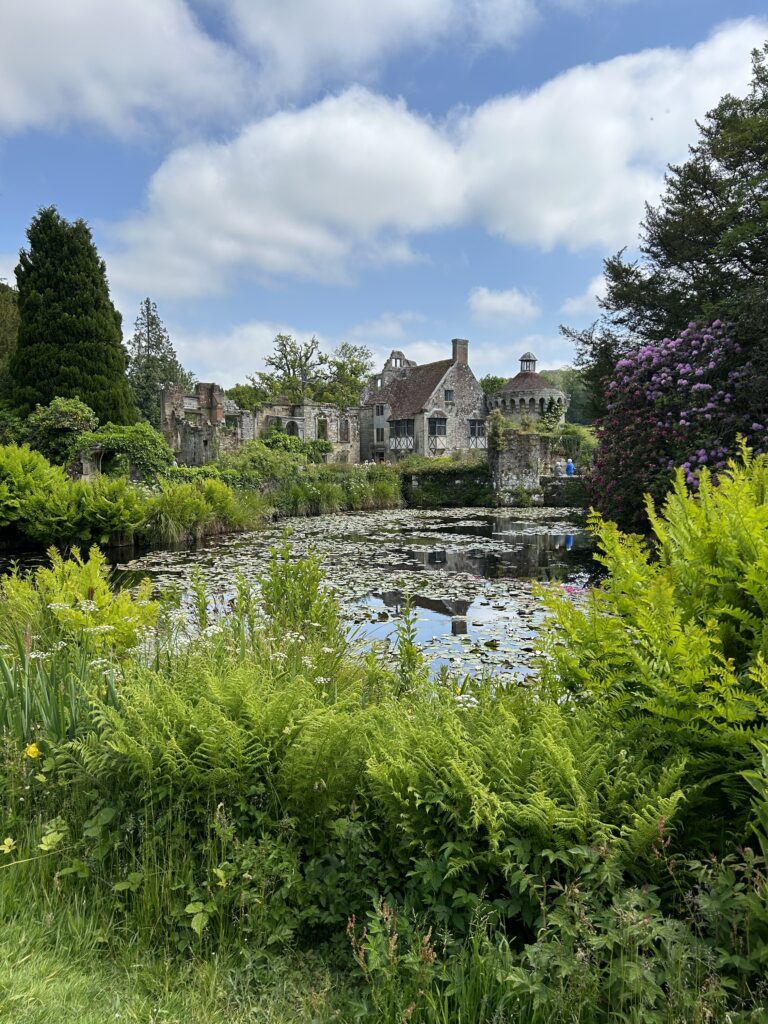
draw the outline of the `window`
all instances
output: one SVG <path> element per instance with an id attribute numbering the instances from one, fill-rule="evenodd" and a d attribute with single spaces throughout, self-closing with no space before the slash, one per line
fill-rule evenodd
<path id="1" fill-rule="evenodd" d="M 384 443 L 384 427 L 376 427 L 376 443 Z"/>
<path id="2" fill-rule="evenodd" d="M 327 426 L 327 420 L 323 418 L 318 418 L 316 422 L 317 432 L 317 440 L 327 440 L 328 431 Z"/>
<path id="3" fill-rule="evenodd" d="M 444 389 L 444 400 L 449 403 L 454 401 L 454 390 L 450 389 Z"/>
<path id="4" fill-rule="evenodd" d="M 384 417 L 384 404 L 380 404 L 375 406 L 375 415 L 378 417 Z"/>
<path id="5" fill-rule="evenodd" d="M 393 420 L 390 424 L 390 436 L 395 438 L 402 437 L 414 437 L 414 419 L 403 420 Z"/>
<path id="6" fill-rule="evenodd" d="M 350 429 L 349 420 L 345 418 L 340 420 L 339 431 L 339 439 L 340 443 L 349 443 L 350 439 Z"/>
<path id="7" fill-rule="evenodd" d="M 382 378 L 380 377 L 378 377 L 376 382 L 376 386 L 379 388 L 383 387 L 382 386 Z"/>
<path id="8" fill-rule="evenodd" d="M 299 436 L 299 429 L 297 424 L 293 421 L 290 421 L 286 424 L 285 431 L 289 436 Z"/>
<path id="9" fill-rule="evenodd" d="M 470 433 L 470 437 L 485 437 L 485 421 L 473 419 L 469 421 Z"/>
<path id="10" fill-rule="evenodd" d="M 429 419 L 429 436 L 446 436 L 447 421 L 446 418 L 437 417 Z"/>

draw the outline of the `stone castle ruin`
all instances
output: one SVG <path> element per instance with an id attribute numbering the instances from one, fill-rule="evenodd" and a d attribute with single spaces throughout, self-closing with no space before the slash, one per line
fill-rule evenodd
<path id="1" fill-rule="evenodd" d="M 487 449 L 486 418 L 497 408 L 513 428 L 510 437 L 525 438 L 519 431 L 545 418 L 549 424 L 564 420 L 567 397 L 536 372 L 536 357 L 528 351 L 520 359 L 520 373 L 506 381 L 498 393 L 486 397 L 469 364 L 469 341 L 453 338 L 450 358 L 419 365 L 394 349 L 381 370 L 369 379 L 356 407 L 344 408 L 307 400 L 299 404 L 277 401 L 252 412 L 241 409 L 214 383 L 197 383 L 191 395 L 176 387 L 163 390 L 160 395 L 161 430 L 181 465 L 201 466 L 277 428 L 305 440 L 326 440 L 332 445 L 325 461 L 342 464 L 394 461 L 412 452 L 429 458 Z M 540 436 L 532 433 L 526 440 L 505 444 L 505 450 L 494 454 L 495 472 L 508 490 L 520 483 L 526 486 L 551 471 L 550 446 L 532 442 Z"/>

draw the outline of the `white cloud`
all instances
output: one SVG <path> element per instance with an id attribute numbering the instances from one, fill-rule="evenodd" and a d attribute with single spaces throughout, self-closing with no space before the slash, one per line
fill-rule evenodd
<path id="1" fill-rule="evenodd" d="M 404 105 L 356 88 L 300 111 L 279 113 L 252 125 L 230 143 L 215 145 L 199 144 L 176 151 L 151 179 L 147 214 L 122 226 L 117 234 L 128 253 L 110 257 L 111 275 L 121 282 L 128 280 L 140 292 L 150 280 L 156 293 L 195 294 L 222 286 L 228 273 L 241 268 L 263 274 L 290 274 L 327 280 L 342 280 L 350 263 L 406 262 L 414 257 L 404 235 L 455 222 L 464 207 L 463 182 L 454 148 L 426 121 L 409 112 Z"/>
<path id="2" fill-rule="evenodd" d="M 481 286 L 473 288 L 468 297 L 468 304 L 472 314 L 480 319 L 489 320 L 498 320 L 510 322 L 521 321 L 536 318 L 541 312 L 541 308 L 535 299 L 530 295 L 516 288 L 505 290 L 497 291 Z"/>
<path id="3" fill-rule="evenodd" d="M 685 158 L 688 144 L 696 138 L 695 122 L 727 92 L 744 93 L 750 78 L 750 50 L 766 36 L 768 24 L 751 19 L 725 26 L 691 50 L 653 49 L 598 64 L 578 66 L 554 78 L 533 93 L 497 98 L 465 116 L 459 127 L 460 147 L 467 176 L 471 216 L 510 241 L 550 248 L 561 244 L 575 250 L 593 244 L 610 248 L 633 240 L 645 201 L 658 197 L 666 163 Z"/>
<path id="4" fill-rule="evenodd" d="M 14 131 L 29 127 L 60 127 L 75 119 L 91 121 L 119 135 L 135 130 L 149 115 L 184 123 L 212 114 L 233 113 L 242 100 L 248 78 L 243 61 L 203 32 L 182 0 L 64 0 L 52 3 L 48 0 L 10 0 L 2 4 L 0 23 L 0 131 Z"/>
<path id="5" fill-rule="evenodd" d="M 413 260 L 416 236 L 448 226 L 473 224 L 515 243 L 543 248 L 619 247 L 634 240 L 645 202 L 659 197 L 666 162 L 683 159 L 696 134 L 695 122 L 726 92 L 744 93 L 750 78 L 750 49 L 768 35 L 768 23 L 750 19 L 727 25 L 691 50 L 656 49 L 566 71 L 534 92 L 502 97 L 439 124 L 408 110 L 405 104 L 356 87 L 299 110 L 287 110 L 253 123 L 231 142 L 190 146 L 173 152 L 152 179 L 145 212 L 121 225 L 115 235 L 118 251 L 110 257 L 111 275 L 143 292 L 151 281 L 154 294 L 196 294 L 222 287 L 233 273 L 253 276 L 292 275 L 339 281 L 360 265 Z"/>
<path id="6" fill-rule="evenodd" d="M 571 316 L 581 316 L 599 313 L 598 298 L 604 297 L 606 290 L 605 276 L 601 274 L 591 280 L 582 294 L 566 299 L 563 303 L 560 311 L 564 314 Z"/>
<path id="7" fill-rule="evenodd" d="M 537 0 L 387 0 L 383 3 L 373 3 L 369 0 L 261 0 L 257 5 L 250 0 L 229 0 L 225 5 L 237 44 L 254 54 L 260 65 L 261 90 L 274 95 L 296 93 L 329 81 L 339 83 L 352 76 L 368 78 L 385 58 L 395 52 L 411 48 L 436 46 L 450 37 L 461 36 L 471 45 L 481 47 L 508 45 L 518 39 L 536 18 Z"/>
<path id="8" fill-rule="evenodd" d="M 199 380 L 218 383 L 225 387 L 230 387 L 237 383 L 245 383 L 247 376 L 264 369 L 264 357 L 272 353 L 274 338 L 279 333 L 291 334 L 300 341 L 308 341 L 314 332 L 297 329 L 287 324 L 267 321 L 249 321 L 234 326 L 226 332 L 189 332 L 177 326 L 168 329 L 182 365 L 194 372 Z"/>

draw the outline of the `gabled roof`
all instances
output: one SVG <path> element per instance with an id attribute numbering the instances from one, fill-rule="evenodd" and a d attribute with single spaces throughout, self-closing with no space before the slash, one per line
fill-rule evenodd
<path id="1" fill-rule="evenodd" d="M 405 374 L 395 379 L 388 388 L 387 400 L 391 407 L 391 419 L 395 420 L 412 418 L 422 410 L 430 396 L 453 364 L 452 358 L 408 368 Z"/>

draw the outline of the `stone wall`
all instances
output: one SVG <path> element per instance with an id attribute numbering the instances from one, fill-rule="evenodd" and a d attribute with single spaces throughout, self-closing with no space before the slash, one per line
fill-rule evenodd
<path id="1" fill-rule="evenodd" d="M 489 461 L 494 488 L 500 505 L 515 505 L 523 491 L 530 495 L 540 495 L 542 491 L 542 477 L 550 476 L 556 456 L 553 450 L 552 439 L 548 436 L 530 432 L 512 431 L 504 434 L 499 447 L 493 446 L 489 451 Z"/>

